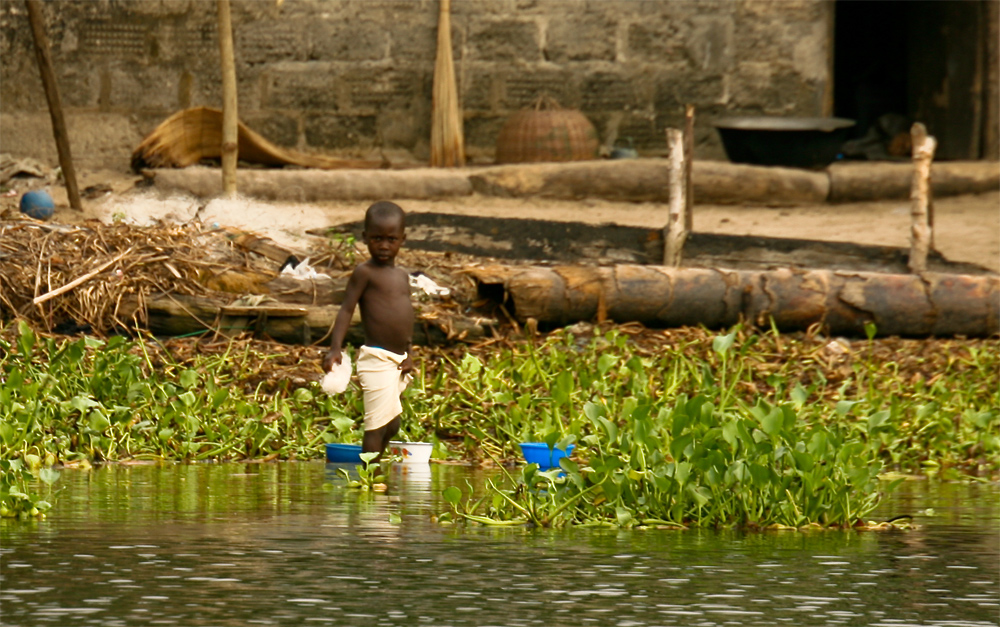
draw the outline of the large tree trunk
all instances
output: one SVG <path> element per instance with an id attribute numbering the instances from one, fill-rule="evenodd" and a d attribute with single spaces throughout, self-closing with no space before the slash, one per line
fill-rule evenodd
<path id="1" fill-rule="evenodd" d="M 812 270 L 737 271 L 720 269 L 668 268 L 661 266 L 620 265 L 609 267 L 562 266 L 552 267 L 512 267 L 496 266 L 469 269 L 482 296 L 504 302 L 508 312 L 521 321 L 562 324 L 606 318 L 622 323 L 635 321 L 652 326 L 667 327 L 699 324 L 714 328 L 727 327 L 743 320 L 765 327 L 772 321 L 782 331 L 804 330 L 817 323 L 831 334 L 864 336 L 866 322 L 875 323 L 879 335 L 930 336 L 986 336 L 1000 332 L 1000 277 L 928 273 L 918 275 Z"/>

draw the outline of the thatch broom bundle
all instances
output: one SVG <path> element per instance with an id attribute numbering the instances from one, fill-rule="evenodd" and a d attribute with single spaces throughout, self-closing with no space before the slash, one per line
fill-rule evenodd
<path id="1" fill-rule="evenodd" d="M 440 0 L 440 10 L 437 54 L 434 73 L 431 138 L 431 166 L 438 167 L 463 166 L 465 161 L 462 120 L 458 105 L 458 97 L 452 53 L 450 14 L 450 0 Z"/>

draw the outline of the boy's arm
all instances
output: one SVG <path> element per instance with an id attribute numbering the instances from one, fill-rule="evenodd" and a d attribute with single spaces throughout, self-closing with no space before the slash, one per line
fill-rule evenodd
<path id="1" fill-rule="evenodd" d="M 323 371 L 330 371 L 334 364 L 340 364 L 342 360 L 341 349 L 355 309 L 368 283 L 368 275 L 363 264 L 355 268 L 350 277 L 346 286 L 344 298 L 334 324 L 331 334 L 331 347 L 323 361 Z"/>

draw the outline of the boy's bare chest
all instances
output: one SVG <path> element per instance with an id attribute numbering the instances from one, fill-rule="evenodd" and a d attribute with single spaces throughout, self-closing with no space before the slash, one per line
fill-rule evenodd
<path id="1" fill-rule="evenodd" d="M 410 294 L 409 276 L 403 269 L 392 267 L 394 268 L 383 268 L 371 273 L 369 277 L 368 287 L 365 291 L 367 295 L 395 299 L 399 298 L 409 300 Z"/>

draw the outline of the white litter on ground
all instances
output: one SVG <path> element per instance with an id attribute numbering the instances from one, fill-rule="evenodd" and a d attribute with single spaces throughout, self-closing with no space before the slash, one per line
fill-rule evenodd
<path id="1" fill-rule="evenodd" d="M 315 270 L 309 263 L 309 258 L 307 258 L 293 267 L 291 264 L 285 265 L 280 273 L 283 276 L 301 280 L 314 279 L 327 275 L 322 275 Z"/>
<path id="2" fill-rule="evenodd" d="M 410 287 L 419 290 L 428 295 L 440 298 L 450 296 L 450 288 L 444 287 L 439 285 L 424 273 L 418 271 L 411 274 L 409 278 Z"/>

